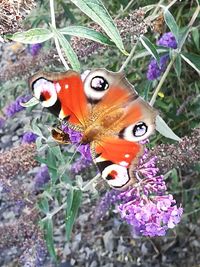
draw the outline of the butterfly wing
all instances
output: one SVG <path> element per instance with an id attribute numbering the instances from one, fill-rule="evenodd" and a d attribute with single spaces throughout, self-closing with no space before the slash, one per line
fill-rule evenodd
<path id="1" fill-rule="evenodd" d="M 103 179 L 105 179 L 110 186 L 116 189 L 124 189 L 132 183 L 137 182 L 132 172 L 133 166 L 136 166 L 139 157 L 142 153 L 143 149 L 141 145 L 135 142 L 128 141 L 115 137 L 111 138 L 105 138 L 100 144 L 95 146 L 95 154 L 96 156 L 94 160 L 101 173 Z"/>
<path id="2" fill-rule="evenodd" d="M 29 83 L 34 96 L 41 102 L 42 106 L 48 109 L 53 114 L 61 119 L 67 119 L 67 121 L 78 126 L 84 125 L 85 120 L 88 115 L 88 111 L 87 100 L 83 88 L 83 83 L 80 74 L 74 71 L 70 70 L 63 73 L 50 72 L 46 72 L 40 71 L 30 78 Z"/>
<path id="3" fill-rule="evenodd" d="M 153 133 L 155 126 L 155 122 L 156 112 L 150 105 L 141 98 L 138 95 L 131 84 L 126 79 L 122 73 L 116 73 L 110 72 L 104 69 L 99 69 L 91 72 L 86 78 L 84 85 L 84 90 L 88 100 L 93 106 L 92 111 L 96 114 L 98 114 L 99 125 L 103 125 L 105 133 L 97 141 L 92 143 L 92 149 L 95 155 L 95 161 L 103 177 L 108 183 L 111 186 L 118 189 L 123 189 L 125 188 L 136 180 L 133 170 L 138 163 L 139 157 L 142 153 L 144 147 L 139 143 Z"/>

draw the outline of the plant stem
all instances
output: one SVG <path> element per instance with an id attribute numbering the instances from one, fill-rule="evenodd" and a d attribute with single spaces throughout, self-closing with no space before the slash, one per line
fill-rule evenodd
<path id="1" fill-rule="evenodd" d="M 122 72 L 128 64 L 133 56 L 135 52 L 137 46 L 138 40 L 137 41 L 134 45 L 129 55 L 126 59 L 124 63 L 122 65 L 119 71 L 120 72 Z"/>
<path id="2" fill-rule="evenodd" d="M 152 106 L 154 105 L 157 95 L 161 88 L 171 68 L 176 58 L 176 55 L 174 55 L 167 67 L 160 81 L 159 82 L 158 86 L 157 86 L 151 99 L 149 104 Z"/>
<path id="3" fill-rule="evenodd" d="M 67 204 L 65 201 L 64 203 L 52 212 L 47 214 L 48 215 L 41 220 L 42 221 L 46 221 L 44 220 L 50 219 L 61 210 L 67 206 Z"/>
<path id="4" fill-rule="evenodd" d="M 57 38 L 55 37 L 54 37 L 56 49 L 58 53 L 60 59 L 64 66 L 65 66 L 66 70 L 70 69 L 69 68 L 69 67 L 64 57 L 63 57 L 59 42 Z M 54 5 L 54 0 L 50 0 L 50 7 L 51 19 L 51 23 L 54 28 L 56 28 L 55 14 Z"/>
<path id="5" fill-rule="evenodd" d="M 94 178 L 89 181 L 86 185 L 82 187 L 82 191 L 86 191 L 89 186 L 93 183 L 100 178 L 100 174 L 98 173 Z"/>
<path id="6" fill-rule="evenodd" d="M 157 95 L 161 88 L 172 66 L 177 56 L 177 54 L 175 54 L 171 60 L 160 81 L 157 87 L 156 88 L 154 93 L 150 101 L 150 105 L 153 106 L 155 102 Z M 198 5 L 188 25 L 188 30 L 187 32 L 183 38 L 180 45 L 179 46 L 177 53 L 180 53 L 183 45 L 184 45 L 185 40 L 186 40 L 188 35 L 190 31 L 190 29 L 195 21 L 200 11 L 200 6 Z"/>

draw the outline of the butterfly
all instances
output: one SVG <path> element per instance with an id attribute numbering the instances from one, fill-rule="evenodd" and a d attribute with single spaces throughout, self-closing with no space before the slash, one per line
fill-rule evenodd
<path id="1" fill-rule="evenodd" d="M 94 69 L 82 80 L 80 74 L 72 70 L 61 73 L 40 71 L 30 78 L 29 83 L 34 97 L 40 101 L 42 106 L 46 108 L 62 121 L 66 123 L 68 127 L 82 133 L 80 144 L 89 144 L 93 160 L 100 172 L 103 179 L 113 188 L 122 190 L 135 183 L 136 179 L 134 171 L 143 152 L 143 146 L 140 141 L 144 140 L 152 134 L 155 128 L 155 120 L 157 113 L 153 108 L 138 95 L 134 88 L 127 80 L 122 72 L 112 72 L 105 69 Z M 68 136 L 63 135 L 62 131 L 54 129 L 52 133 L 54 138 L 62 143 L 63 139 L 68 143 Z"/>

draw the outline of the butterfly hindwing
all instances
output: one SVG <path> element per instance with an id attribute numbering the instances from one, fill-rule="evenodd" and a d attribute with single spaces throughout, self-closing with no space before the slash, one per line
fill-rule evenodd
<path id="1" fill-rule="evenodd" d="M 94 160 L 101 173 L 102 176 L 107 182 L 110 186 L 117 189 L 124 188 L 131 184 L 135 182 L 134 174 L 131 172 L 133 164 L 136 165 L 138 158 L 141 154 L 143 150 L 141 145 L 135 142 L 132 142 L 121 139 L 118 137 L 114 137 L 112 138 L 105 138 L 100 144 L 95 147 L 96 156 Z"/>

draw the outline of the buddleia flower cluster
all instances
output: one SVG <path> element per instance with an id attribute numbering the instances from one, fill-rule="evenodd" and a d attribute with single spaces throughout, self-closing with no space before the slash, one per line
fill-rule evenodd
<path id="1" fill-rule="evenodd" d="M 131 226 L 132 230 L 135 234 L 147 236 L 164 236 L 167 230 L 175 227 L 180 221 L 183 211 L 182 207 L 178 207 L 175 200 L 172 195 L 167 192 L 167 190 L 163 175 L 159 175 L 160 171 L 156 166 L 157 158 L 156 156 L 149 158 L 147 147 L 139 162 L 138 166 L 135 171 L 135 175 L 139 181 L 135 185 L 122 192 L 112 190 L 107 193 L 101 201 L 97 211 L 99 218 L 102 218 L 110 207 L 114 205 L 116 210 L 124 221 Z"/>
<path id="2" fill-rule="evenodd" d="M 21 104 L 21 103 L 25 103 L 32 98 L 30 97 L 32 96 L 26 95 L 25 96 L 21 96 L 17 97 L 15 101 L 12 102 L 6 107 L 4 112 L 7 118 L 13 117 L 15 114 L 25 109 Z"/>
<path id="3" fill-rule="evenodd" d="M 154 80 L 160 77 L 162 73 L 166 70 L 167 64 L 167 63 L 169 60 L 169 55 L 168 53 L 161 56 L 160 59 L 159 66 L 155 59 L 151 59 L 151 60 L 148 66 L 147 75 L 147 79 L 150 80 Z M 162 35 L 160 39 L 158 39 L 156 44 L 160 46 L 167 47 L 167 48 L 176 49 L 177 47 L 177 43 L 175 37 L 172 32 L 167 32 Z"/>

